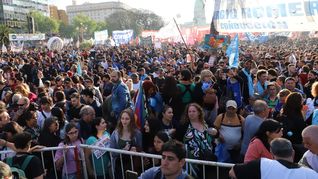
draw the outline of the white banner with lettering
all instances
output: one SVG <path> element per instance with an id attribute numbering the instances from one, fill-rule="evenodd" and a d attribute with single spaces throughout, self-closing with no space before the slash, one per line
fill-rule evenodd
<path id="1" fill-rule="evenodd" d="M 115 42 L 116 46 L 123 44 L 127 44 L 132 40 L 133 36 L 133 30 L 124 30 L 120 31 L 113 31 L 112 34 L 113 35 L 113 39 Z"/>
<path id="2" fill-rule="evenodd" d="M 108 30 L 104 30 L 102 31 L 98 31 L 94 32 L 94 36 L 95 44 L 105 44 L 105 42 L 108 38 Z"/>
<path id="3" fill-rule="evenodd" d="M 318 0 L 248 0 L 215 0 L 214 9 L 213 21 L 217 31 L 222 32 L 279 32 L 286 31 L 284 32 L 299 31 L 314 31 L 318 29 Z"/>

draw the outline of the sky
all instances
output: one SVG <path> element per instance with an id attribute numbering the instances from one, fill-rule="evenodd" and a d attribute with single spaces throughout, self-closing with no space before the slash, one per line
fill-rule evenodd
<path id="1" fill-rule="evenodd" d="M 166 20 L 172 19 L 172 18 L 177 16 L 178 13 L 180 15 L 178 19 L 179 23 L 190 22 L 192 21 L 193 17 L 193 7 L 194 9 L 195 0 L 121 0 L 119 1 L 125 3 L 134 8 L 139 8 L 146 9 L 152 11 L 158 15 L 163 17 Z M 72 4 L 72 0 L 49 0 L 49 3 L 58 6 L 59 9 L 66 9 L 66 6 Z M 210 22 L 212 18 L 213 9 L 211 8 L 212 4 L 208 2 L 212 2 L 210 0 L 206 0 L 207 4 L 206 5 L 206 14 L 207 22 Z M 85 2 L 95 3 L 102 2 L 113 1 L 117 1 L 115 0 L 77 0 L 77 4 L 82 4 Z"/>

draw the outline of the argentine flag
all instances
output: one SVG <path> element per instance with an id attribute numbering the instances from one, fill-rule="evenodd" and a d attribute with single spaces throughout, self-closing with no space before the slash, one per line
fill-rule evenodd
<path id="1" fill-rule="evenodd" d="M 229 67 L 231 68 L 235 67 L 233 68 L 238 68 L 239 62 L 239 45 L 238 34 L 236 34 L 236 36 L 234 38 L 231 42 L 226 51 L 226 55 L 228 56 L 229 60 Z"/>

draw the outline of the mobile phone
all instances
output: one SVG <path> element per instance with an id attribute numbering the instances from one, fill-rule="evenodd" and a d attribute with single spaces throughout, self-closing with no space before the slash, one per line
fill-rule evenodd
<path id="1" fill-rule="evenodd" d="M 126 170 L 126 178 L 131 179 L 138 179 L 138 173 L 134 171 L 128 170 Z"/>

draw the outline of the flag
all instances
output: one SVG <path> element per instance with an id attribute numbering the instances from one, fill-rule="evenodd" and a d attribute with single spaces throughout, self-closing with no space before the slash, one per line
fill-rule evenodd
<path id="1" fill-rule="evenodd" d="M 233 68 L 238 68 L 239 62 L 239 45 L 238 34 L 236 34 L 236 35 L 233 40 L 232 40 L 230 45 L 228 47 L 226 51 L 226 55 L 228 56 L 229 60 L 229 67 L 231 68 L 235 67 Z"/>
<path id="2" fill-rule="evenodd" d="M 135 117 L 135 121 L 138 128 L 141 129 L 143 128 L 145 123 L 145 119 L 147 115 L 147 112 L 145 106 L 145 102 L 144 91 L 142 85 L 142 80 L 140 83 L 139 91 L 138 89 L 137 97 L 135 103 L 135 109 L 134 113 Z"/>
<path id="3" fill-rule="evenodd" d="M 5 45 L 3 43 L 2 48 L 2 53 L 7 53 L 7 49 Z"/>
<path id="4" fill-rule="evenodd" d="M 13 52 L 19 53 L 23 51 L 23 49 L 24 43 L 22 42 L 23 43 L 17 42 L 15 43 L 11 42 L 10 45 L 12 53 Z"/>
<path id="5" fill-rule="evenodd" d="M 77 65 L 77 74 L 80 76 L 82 76 L 82 71 L 81 64 L 80 60 L 78 60 Z"/>

